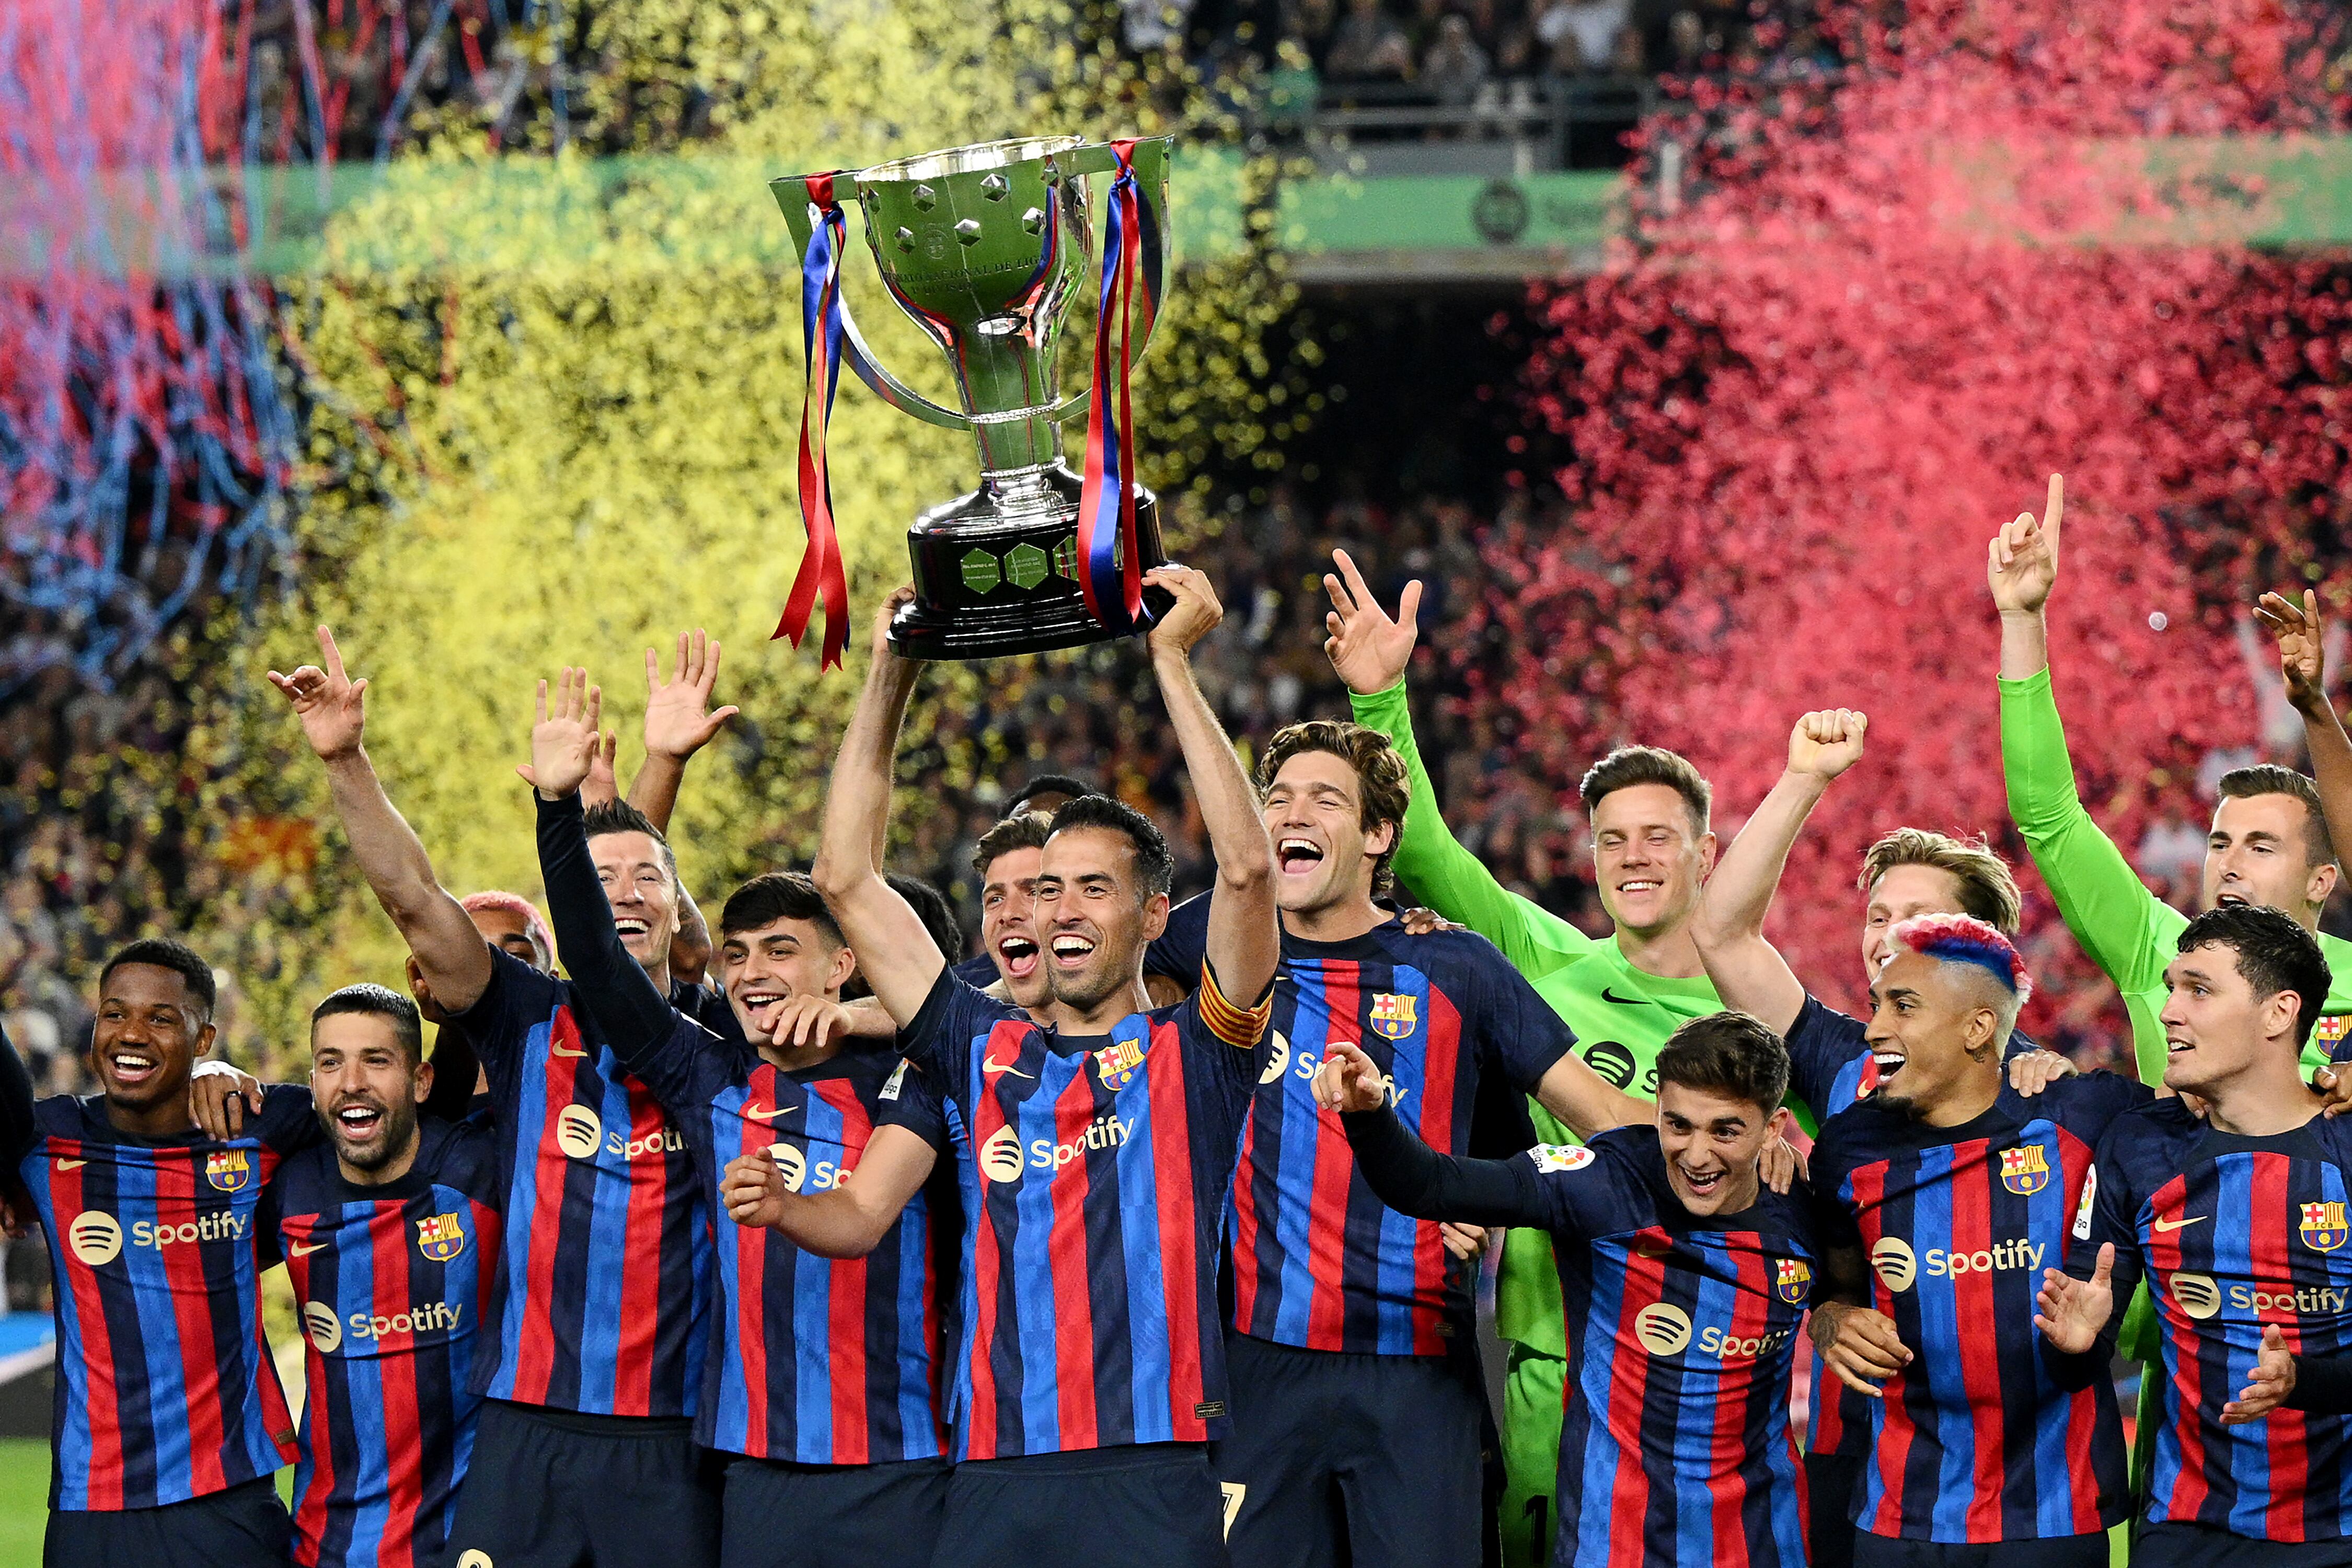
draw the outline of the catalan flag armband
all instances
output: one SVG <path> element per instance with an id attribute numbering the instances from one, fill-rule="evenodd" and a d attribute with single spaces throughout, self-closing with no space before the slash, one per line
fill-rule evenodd
<path id="1" fill-rule="evenodd" d="M 1273 988 L 1271 982 L 1254 1007 L 1238 1007 L 1223 994 L 1213 966 L 1204 961 L 1197 1002 L 1200 1017 L 1217 1038 L 1242 1050 L 1254 1049 L 1270 1025 L 1273 1005 Z"/>

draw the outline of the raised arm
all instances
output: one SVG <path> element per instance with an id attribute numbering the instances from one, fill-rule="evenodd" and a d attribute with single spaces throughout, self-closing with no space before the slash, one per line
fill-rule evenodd
<path id="1" fill-rule="evenodd" d="M 1171 564 L 1146 574 L 1145 581 L 1171 594 L 1175 601 L 1147 637 L 1153 671 L 1182 752 L 1216 862 L 1216 881 L 1204 949 L 1218 990 L 1243 1007 L 1254 1006 L 1271 986 L 1279 960 L 1279 927 L 1274 890 L 1273 856 L 1255 791 L 1232 745 L 1201 691 L 1190 663 L 1191 648 L 1222 620 L 1222 606 L 1206 575 L 1191 567 Z"/>
<path id="2" fill-rule="evenodd" d="M 2326 695 L 2324 643 L 2325 630 L 2315 591 L 2305 588 L 2300 606 L 2277 594 L 2264 594 L 2254 613 L 2276 638 L 2287 698 L 2303 720 L 2307 746 L 2329 836 L 2336 846 L 2352 845 L 2352 741 Z"/>
<path id="3" fill-rule="evenodd" d="M 912 1023 L 948 963 L 912 907 L 883 879 L 876 848 L 877 818 L 887 817 L 898 735 L 921 665 L 900 658 L 886 637 L 891 615 L 912 597 L 912 587 L 901 587 L 885 601 L 876 619 L 869 674 L 841 745 L 826 798 L 819 852 L 811 874 L 877 998 L 901 1028 Z"/>
<path id="4" fill-rule="evenodd" d="M 490 979 L 491 963 L 488 948 L 465 910 L 438 883 L 425 849 L 383 791 L 362 745 L 366 679 L 350 680 L 329 627 L 317 628 L 324 666 L 304 665 L 289 676 L 269 670 L 268 679 L 289 700 L 314 752 L 325 763 L 334 805 L 363 877 L 418 962 L 422 975 L 437 1005 L 459 1013 L 478 1000 Z"/>
<path id="5" fill-rule="evenodd" d="M 1545 1226 L 1549 1218 L 1534 1183 L 1532 1167 L 1522 1158 L 1501 1161 L 1454 1157 L 1433 1151 L 1401 1121 L 1389 1103 L 1380 1070 L 1358 1047 L 1343 1041 L 1332 1043 L 1312 1085 L 1320 1106 L 1340 1112 L 1343 1128 L 1359 1167 L 1375 1195 L 1387 1206 L 1415 1218 L 1483 1226 Z"/>
<path id="6" fill-rule="evenodd" d="M 1381 609 L 1346 552 L 1334 552 L 1335 572 L 1323 579 L 1333 607 L 1327 615 L 1326 653 L 1349 691 L 1354 721 L 1388 737 L 1408 767 L 1410 800 L 1392 865 L 1398 878 L 1441 915 L 1485 935 L 1525 973 L 1539 974 L 1557 965 L 1562 952 L 1582 952 L 1593 942 L 1577 928 L 1509 891 L 1448 831 L 1412 730 L 1404 679 L 1414 642 L 1421 584 L 1408 583 L 1394 617 Z"/>
<path id="7" fill-rule="evenodd" d="M 1692 931 L 1706 971 L 1725 1007 L 1751 1013 L 1785 1037 L 1804 1006 L 1805 988 L 1763 933 L 1763 924 L 1797 836 L 1831 782 L 1861 758 L 1867 721 L 1864 713 L 1843 709 L 1805 713 L 1791 731 L 1787 768 L 1723 855 L 1708 882 Z"/>
<path id="8" fill-rule="evenodd" d="M 922 1136 L 902 1126 L 884 1126 L 874 1131 L 860 1156 L 854 1177 L 819 1194 L 791 1192 L 772 1157 L 763 1152 L 731 1160 L 722 1175 L 720 1202 L 735 1223 L 750 1227 L 772 1227 L 804 1250 L 824 1257 L 840 1258 L 865 1257 L 876 1248 L 935 1169 L 937 1152 Z"/>
<path id="9" fill-rule="evenodd" d="M 699 629 L 679 633 L 667 679 L 661 673 L 656 649 L 646 649 L 647 697 L 644 726 L 645 762 L 631 785 L 628 802 L 666 832 L 676 804 L 687 764 L 740 710 L 732 704 L 711 711 L 709 705 L 720 662 L 721 646 Z"/>

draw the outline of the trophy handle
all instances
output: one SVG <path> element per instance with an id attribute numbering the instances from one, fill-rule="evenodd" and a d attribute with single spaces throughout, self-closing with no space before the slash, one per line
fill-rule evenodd
<path id="1" fill-rule="evenodd" d="M 1139 197 L 1149 211 L 1161 241 L 1143 258 L 1147 284 L 1153 300 L 1163 300 L 1168 234 L 1166 198 L 1169 165 L 1174 140 L 1171 135 L 1136 141 L 1131 156 Z M 1076 174 L 1115 174 L 1118 166 L 1116 154 L 1108 143 L 1091 143 L 1065 155 L 1064 170 Z M 1083 386 L 1054 405 L 1047 416 L 1058 422 L 1084 416 L 1090 403 L 1091 387 Z M 1140 359 L 1156 331 L 1160 312 L 1155 310 L 1132 354 Z"/>
<path id="2" fill-rule="evenodd" d="M 845 335 L 844 356 L 856 374 L 887 404 L 928 424 L 965 432 L 973 428 L 971 419 L 961 412 L 942 406 L 908 386 L 881 364 L 864 339 L 845 293 L 837 300 Z M 805 257 L 813 234 L 810 195 L 803 176 L 783 176 L 769 183 L 802 256 Z M 853 176 L 835 176 L 835 198 L 848 205 L 856 186 Z"/>

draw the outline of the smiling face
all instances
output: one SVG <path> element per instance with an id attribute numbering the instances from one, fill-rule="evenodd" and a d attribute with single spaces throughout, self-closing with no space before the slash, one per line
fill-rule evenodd
<path id="1" fill-rule="evenodd" d="M 2224 797 L 2218 805 L 2209 837 L 2200 889 L 2202 910 L 2235 904 L 2275 908 L 2312 926 L 2337 879 L 2334 864 L 2311 865 L 2308 847 L 2309 812 L 2303 801 L 2285 794 L 2264 794 L 2245 797 Z"/>
<path id="2" fill-rule="evenodd" d="M 373 1013 L 341 1013 L 320 1018 L 313 1026 L 313 1064 L 310 1081 L 317 1114 L 348 1176 L 360 1180 L 380 1175 L 396 1163 L 403 1173 L 415 1152 L 418 1130 L 418 1108 L 430 1091 L 433 1068 L 404 1046 L 391 1019 Z"/>
<path id="3" fill-rule="evenodd" d="M 1163 892 L 1145 896 L 1139 881 L 1135 852 L 1128 836 L 1112 828 L 1087 826 L 1055 831 L 1045 847 L 1035 895 L 1035 923 L 1047 946 L 1045 968 L 1054 1000 L 1081 1013 L 1096 1008 L 1139 979 L 1144 946 L 1164 928 L 1169 900 Z"/>
<path id="4" fill-rule="evenodd" d="M 1864 1035 L 1878 1069 L 1877 1103 L 1916 1119 L 1930 1118 L 1946 1106 L 1969 1104 L 1998 1092 L 2000 1071 L 2001 1016 L 1992 977 L 1967 964 L 1948 963 L 1898 946 L 1873 982 L 1874 1016 Z"/>
<path id="5" fill-rule="evenodd" d="M 211 1049 L 215 1031 L 181 973 L 161 965 L 132 963 L 120 965 L 104 980 L 93 1036 L 94 1068 L 110 1106 L 132 1114 L 162 1110 L 185 1102 L 192 1063 Z"/>
<path id="6" fill-rule="evenodd" d="M 679 928 L 677 889 L 658 845 L 645 832 L 625 831 L 598 835 L 589 840 L 591 857 L 612 907 L 615 925 L 626 952 L 650 972 L 666 973 L 670 945 Z"/>
<path id="7" fill-rule="evenodd" d="M 1749 1101 L 1668 1080 L 1658 1085 L 1657 1124 L 1670 1184 L 1677 1199 L 1695 1215 L 1735 1213 L 1754 1205 L 1760 1190 L 1756 1163 L 1771 1129 L 1771 1110 Z"/>
<path id="8" fill-rule="evenodd" d="M 2213 1100 L 2233 1080 L 2264 1065 L 2267 1053 L 2295 1053 L 2296 1016 L 2301 1000 L 2291 990 L 2259 998 L 2240 967 L 2236 951 L 2221 943 L 2205 943 L 2176 957 L 2167 969 L 2168 1000 L 2158 1017 L 2166 1032 L 2167 1056 L 2164 1087 Z"/>
<path id="9" fill-rule="evenodd" d="M 1285 761 L 1267 789 L 1261 816 L 1276 852 L 1277 904 L 1287 914 L 1307 914 L 1371 900 L 1378 858 L 1393 847 L 1398 826 L 1383 822 L 1369 832 L 1364 828 L 1361 782 L 1348 759 L 1326 751 L 1301 751 Z"/>
<path id="10" fill-rule="evenodd" d="M 1602 906 L 1618 926 L 1647 939 L 1662 936 L 1685 921 L 1697 906 L 1706 876 L 1715 861 L 1715 835 L 1698 831 L 1683 795 L 1666 784 L 1637 784 L 1619 788 L 1601 797 L 1591 811 L 1595 867 Z"/>
<path id="11" fill-rule="evenodd" d="M 990 861 L 982 873 L 982 936 L 984 949 L 992 959 L 1014 1005 L 1029 1011 L 1049 1001 L 1053 992 L 1045 969 L 1044 952 L 1035 917 L 1035 896 L 1044 859 L 1043 849 L 1024 847 L 1005 851 Z"/>
<path id="12" fill-rule="evenodd" d="M 721 984 L 734 1014 L 750 1039 L 768 1039 L 782 1005 L 794 995 L 814 994 L 838 1001 L 841 989 L 855 971 L 854 954 L 816 921 L 784 916 L 755 930 L 724 932 L 719 952 Z"/>
<path id="13" fill-rule="evenodd" d="M 1953 873 L 1935 867 L 1906 863 L 1889 868 L 1870 889 L 1861 940 L 1865 975 L 1875 975 L 1897 949 L 1890 935 L 1895 925 L 1918 915 L 1964 913 L 1961 883 Z"/>

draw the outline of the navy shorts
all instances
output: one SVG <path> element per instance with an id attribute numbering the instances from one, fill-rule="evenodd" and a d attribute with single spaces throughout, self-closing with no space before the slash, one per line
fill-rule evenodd
<path id="1" fill-rule="evenodd" d="M 56 1510 L 49 1515 L 43 1551 L 43 1568 L 87 1568 L 99 1564 L 133 1565 L 137 1568 L 286 1568 L 294 1545 L 291 1521 L 270 1479 L 259 1479 L 203 1497 L 158 1507 L 109 1511 Z"/>
<path id="2" fill-rule="evenodd" d="M 1855 1528 L 1852 1516 L 1853 1497 L 1861 1481 L 1864 1457 L 1834 1453 L 1807 1454 L 1804 1458 L 1808 1493 L 1809 1550 L 1811 1568 L 1853 1568 Z"/>
<path id="3" fill-rule="evenodd" d="M 1228 1568 L 1219 1490 L 1203 1445 L 1160 1443 L 964 1462 L 954 1468 L 934 1568 L 1104 1568 L 1108 1563 L 1156 1568 Z"/>
<path id="4" fill-rule="evenodd" d="M 688 1420 L 595 1416 L 490 1399 L 484 1402 L 444 1562 L 454 1568 L 718 1568 L 723 1461 L 694 1443 Z"/>
<path id="5" fill-rule="evenodd" d="M 2143 1523 L 2131 1559 L 2133 1568 L 2352 1568 L 2352 1541 L 2276 1542 L 2236 1535 L 2210 1526 L 2168 1521 Z"/>
<path id="6" fill-rule="evenodd" d="M 1235 1568 L 1476 1568 L 1486 1559 L 1486 1479 L 1495 1447 L 1484 1387 L 1473 1355 L 1383 1355 L 1297 1349 L 1232 1332 L 1226 1337 L 1232 1435 L 1213 1447 L 1212 1458 L 1230 1514 L 1229 1545 Z"/>
<path id="7" fill-rule="evenodd" d="M 943 1458 L 854 1466 L 815 1466 L 736 1457 L 725 1469 L 720 1568 L 929 1568 L 940 1534 L 952 1466 Z"/>
<path id="8" fill-rule="evenodd" d="M 1852 1531 L 1853 1568 L 2106 1568 L 2111 1550 L 2106 1531 L 2066 1537 L 1981 1543 L 1945 1543 L 1882 1536 L 1857 1530 Z"/>

